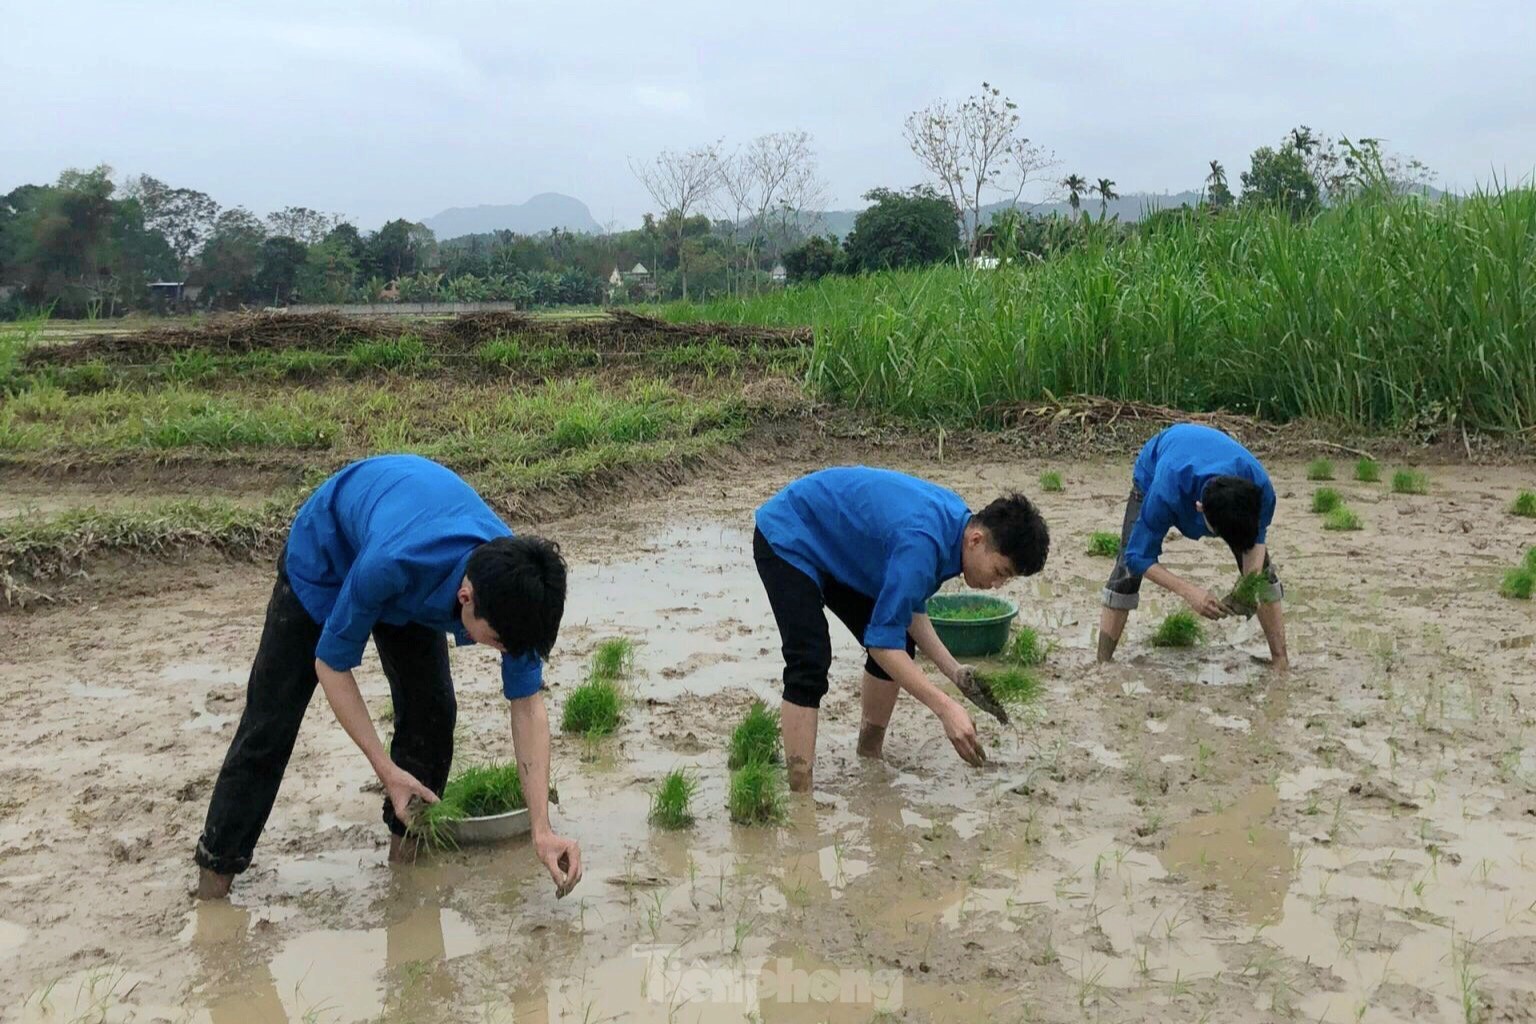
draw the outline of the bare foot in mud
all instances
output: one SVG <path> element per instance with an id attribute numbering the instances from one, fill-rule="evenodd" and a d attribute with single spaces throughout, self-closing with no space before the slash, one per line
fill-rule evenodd
<path id="1" fill-rule="evenodd" d="M 195 897 L 200 900 L 207 900 L 226 899 L 229 894 L 234 876 L 215 873 L 205 868 L 199 868 L 199 879 Z"/>
<path id="2" fill-rule="evenodd" d="M 861 757 L 876 759 L 883 759 L 883 743 L 886 731 L 886 727 L 866 722 L 862 724 L 857 744 L 857 754 Z"/>

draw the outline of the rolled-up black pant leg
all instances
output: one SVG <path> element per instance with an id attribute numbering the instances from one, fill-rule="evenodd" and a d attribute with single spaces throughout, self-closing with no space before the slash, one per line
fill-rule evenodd
<path id="1" fill-rule="evenodd" d="M 396 626 L 380 623 L 374 626 L 373 637 L 390 688 L 394 710 L 394 733 L 390 748 L 391 759 L 438 795 L 442 794 L 451 770 L 456 719 L 456 699 L 452 681 L 445 633 L 417 624 Z M 404 835 L 405 829 L 386 794 L 383 802 L 382 819 L 393 834 Z"/>
<path id="2" fill-rule="evenodd" d="M 830 638 L 821 591 L 815 580 L 777 555 L 760 532 L 754 531 L 754 558 L 781 635 L 781 647 L 784 660 L 784 700 L 801 707 L 818 708 L 827 691 L 831 657 Z"/>
<path id="3" fill-rule="evenodd" d="M 1123 516 L 1120 543 L 1115 562 L 1102 594 L 1102 604 L 1109 609 L 1128 610 L 1137 608 L 1139 604 L 1139 592 L 1143 577 L 1130 571 L 1125 561 L 1125 551 L 1132 530 L 1139 517 L 1144 498 L 1139 488 L 1133 484 Z"/>
<path id="4" fill-rule="evenodd" d="M 221 874 L 239 874 L 249 866 L 253 851 L 271 811 L 307 707 L 318 682 L 314 667 L 315 653 L 322 628 L 304 611 L 281 568 L 267 609 L 262 637 L 249 676 L 244 710 L 216 782 L 195 858 L 200 866 Z"/>

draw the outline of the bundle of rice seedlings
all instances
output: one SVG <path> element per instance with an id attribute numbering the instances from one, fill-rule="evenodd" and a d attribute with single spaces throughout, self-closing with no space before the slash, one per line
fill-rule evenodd
<path id="1" fill-rule="evenodd" d="M 1324 514 L 1331 512 L 1343 504 L 1343 500 L 1339 492 L 1331 488 L 1319 488 L 1314 491 L 1311 508 L 1313 513 Z"/>
<path id="2" fill-rule="evenodd" d="M 1011 639 L 1003 655 L 1003 660 L 1014 666 L 1023 667 L 1033 667 L 1044 663 L 1048 653 L 1046 643 L 1041 639 L 1036 630 L 1029 626 L 1020 626 Z"/>
<path id="3" fill-rule="evenodd" d="M 1047 492 L 1060 492 L 1064 491 L 1064 485 L 1062 476 L 1059 472 L 1051 471 L 1041 473 L 1039 480 L 1042 491 Z"/>
<path id="4" fill-rule="evenodd" d="M 760 761 L 750 761 L 731 773 L 728 797 L 729 819 L 738 824 L 771 824 L 782 820 L 785 814 L 785 783 L 782 769 L 775 765 Z"/>
<path id="5" fill-rule="evenodd" d="M 1500 594 L 1505 597 L 1520 600 L 1530 600 L 1536 589 L 1536 571 L 1527 566 L 1523 565 L 1507 571 L 1500 586 Z"/>
<path id="6" fill-rule="evenodd" d="M 633 671 L 635 644 L 632 639 L 619 637 L 607 639 L 601 642 L 592 655 L 589 672 L 590 678 L 613 681 L 629 677 Z"/>
<path id="7" fill-rule="evenodd" d="M 1522 490 L 1512 502 L 1509 509 L 1512 515 L 1529 518 L 1536 518 L 1536 492 Z"/>
<path id="8" fill-rule="evenodd" d="M 430 847 L 445 848 L 456 845 L 452 829 L 453 823 L 467 818 L 491 816 L 521 809 L 526 806 L 516 762 L 493 762 L 468 767 L 455 774 L 448 782 L 438 803 L 419 806 L 412 815 L 408 830 Z"/>
<path id="9" fill-rule="evenodd" d="M 1265 596 L 1269 587 L 1269 582 L 1265 573 L 1261 572 L 1245 573 L 1228 596 L 1225 602 L 1230 608 L 1249 615 L 1253 614 L 1261 603 L 1265 603 Z"/>
<path id="10" fill-rule="evenodd" d="M 1172 613 L 1166 617 L 1154 634 L 1151 641 L 1154 646 L 1165 647 L 1186 648 L 1195 646 L 1203 641 L 1204 631 L 1197 617 L 1191 611 L 1181 610 Z"/>
<path id="11" fill-rule="evenodd" d="M 622 720 L 625 703 L 625 695 L 616 682 L 610 679 L 593 677 L 572 690 L 565 700 L 562 715 L 562 729 L 565 733 L 592 736 L 604 736 L 614 732 Z"/>
<path id="12" fill-rule="evenodd" d="M 733 731 L 729 742 L 728 767 L 734 771 L 752 763 L 779 764 L 781 760 L 780 744 L 781 738 L 779 716 L 777 712 L 770 711 L 763 702 L 755 700 L 748 712 Z"/>
<path id="13" fill-rule="evenodd" d="M 1032 673 L 1020 668 L 1008 668 L 999 671 L 977 672 L 977 679 L 987 687 L 998 702 L 1006 706 L 1018 708 L 1031 704 L 1040 696 L 1042 686 L 1039 678 Z"/>
<path id="14" fill-rule="evenodd" d="M 1087 553 L 1092 556 L 1113 558 L 1118 555 L 1121 540 L 1117 534 L 1106 532 L 1095 532 L 1090 535 L 1087 548 Z"/>
<path id="15" fill-rule="evenodd" d="M 1372 458 L 1364 457 L 1357 461 L 1355 465 L 1354 476 L 1357 481 L 1371 483 L 1380 482 L 1380 471 L 1379 466 Z"/>
<path id="16" fill-rule="evenodd" d="M 1412 494 L 1426 494 L 1428 489 L 1427 476 L 1423 472 L 1404 469 L 1394 472 L 1391 484 L 1392 489 L 1395 493 Z"/>
<path id="17" fill-rule="evenodd" d="M 1309 463 L 1306 474 L 1308 480 L 1317 481 L 1326 481 L 1334 479 L 1334 465 L 1329 459 L 1316 459 Z"/>
<path id="18" fill-rule="evenodd" d="M 1356 513 L 1344 506 L 1340 505 L 1329 512 L 1325 517 L 1323 525 L 1325 530 L 1336 531 L 1354 531 L 1362 529 L 1362 523 Z"/>
<path id="19" fill-rule="evenodd" d="M 653 793 L 649 819 L 654 824 L 662 828 L 675 830 L 690 827 L 696 820 L 691 810 L 691 801 L 697 790 L 698 784 L 697 779 L 684 769 L 678 768 L 668 773 Z"/>

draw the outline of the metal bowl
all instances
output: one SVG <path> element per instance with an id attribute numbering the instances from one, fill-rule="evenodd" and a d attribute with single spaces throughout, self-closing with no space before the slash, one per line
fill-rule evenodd
<path id="1" fill-rule="evenodd" d="M 531 828 L 527 808 L 495 815 L 465 818 L 452 822 L 451 827 L 453 839 L 460 844 L 469 845 L 499 842 L 527 834 Z"/>

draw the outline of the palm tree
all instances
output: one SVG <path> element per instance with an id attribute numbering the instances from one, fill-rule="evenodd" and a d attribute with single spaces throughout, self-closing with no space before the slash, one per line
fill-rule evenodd
<path id="1" fill-rule="evenodd" d="M 1209 165 L 1210 170 L 1206 178 L 1206 185 L 1213 190 L 1220 186 L 1226 186 L 1227 180 L 1225 169 L 1218 160 L 1210 160 Z"/>
<path id="2" fill-rule="evenodd" d="M 1107 212 L 1107 202 L 1112 199 L 1120 198 L 1118 194 L 1114 191 L 1115 181 L 1105 178 L 1099 178 L 1093 190 L 1100 196 L 1101 212 L 1101 222 L 1105 219 Z"/>
<path id="3" fill-rule="evenodd" d="M 1222 210 L 1231 205 L 1233 198 L 1227 183 L 1227 176 L 1224 168 L 1218 160 L 1211 160 L 1209 164 L 1210 170 L 1206 178 L 1206 182 L 1208 193 L 1208 201 L 1211 207 L 1217 210 Z"/>
<path id="4" fill-rule="evenodd" d="M 1081 196 L 1089 192 L 1088 183 L 1081 175 L 1074 173 L 1063 179 L 1060 184 L 1068 191 L 1068 202 L 1075 215 L 1080 209 Z"/>

